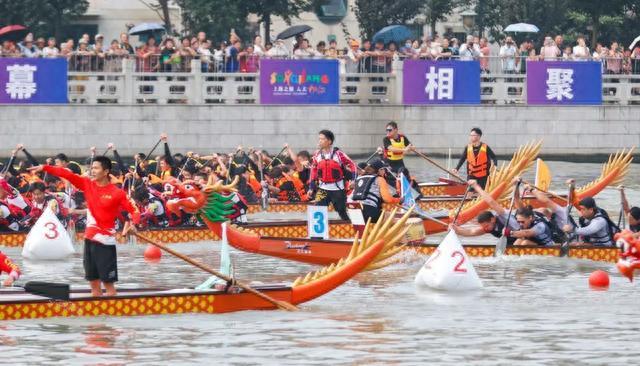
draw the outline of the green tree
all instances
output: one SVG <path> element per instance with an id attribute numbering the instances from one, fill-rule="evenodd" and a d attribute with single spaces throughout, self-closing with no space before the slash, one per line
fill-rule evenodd
<path id="1" fill-rule="evenodd" d="M 0 0 L 0 21 L 3 25 L 12 24 L 21 24 L 26 26 L 36 34 L 43 35 L 54 35 L 57 39 L 62 36 L 63 27 L 87 12 L 89 4 L 88 0 L 22 0 L 18 1 L 12 0 Z"/>
<path id="2" fill-rule="evenodd" d="M 403 24 L 419 15 L 424 5 L 424 0 L 356 0 L 353 9 L 360 26 L 361 37 L 370 39 L 379 30 L 388 25 Z"/>
<path id="3" fill-rule="evenodd" d="M 622 25 L 625 12 L 634 2 L 629 0 L 609 0 L 605 1 L 597 0 L 570 0 L 570 7 L 574 14 L 585 14 L 588 26 L 591 28 L 591 42 L 592 48 L 597 43 L 603 24 L 609 28 L 613 27 L 617 24 Z"/>
<path id="4" fill-rule="evenodd" d="M 422 4 L 424 4 L 424 8 L 422 12 L 425 14 L 427 22 L 430 26 L 431 34 L 435 34 L 436 30 L 436 26 L 437 22 L 446 20 L 449 15 L 457 8 L 469 4 L 471 0 L 427 0 Z"/>
<path id="5" fill-rule="evenodd" d="M 291 19 L 298 17 L 300 13 L 311 9 L 315 2 L 312 0 L 243 0 L 241 3 L 244 8 L 244 11 L 248 14 L 254 14 L 258 16 L 259 21 L 264 27 L 264 34 L 268 41 L 271 36 L 271 20 L 272 16 L 280 16 L 287 24 L 291 24 Z M 319 2 L 323 0 L 315 0 Z"/>
<path id="6" fill-rule="evenodd" d="M 247 14 L 245 9 L 240 6 L 241 1 L 225 0 L 177 0 L 177 4 L 182 8 L 182 21 L 186 33 L 194 34 L 200 31 L 206 32 L 209 38 L 215 41 L 228 40 L 230 32 L 233 29 L 241 38 L 245 39 L 248 35 L 246 27 L 247 23 Z"/>
<path id="7" fill-rule="evenodd" d="M 171 21 L 169 6 L 169 0 L 138 0 L 142 3 L 157 14 L 159 18 L 162 22 L 165 28 L 167 34 L 173 34 L 173 25 Z"/>

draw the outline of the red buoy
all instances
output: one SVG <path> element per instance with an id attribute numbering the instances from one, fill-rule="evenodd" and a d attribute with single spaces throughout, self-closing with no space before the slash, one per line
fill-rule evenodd
<path id="1" fill-rule="evenodd" d="M 144 255 L 145 260 L 152 262 L 156 262 L 160 261 L 162 254 L 161 250 L 157 247 L 150 244 L 145 248 Z"/>
<path id="2" fill-rule="evenodd" d="M 591 287 L 598 288 L 605 288 L 609 287 L 610 281 L 609 276 L 607 272 L 602 270 L 595 270 L 589 277 L 589 284 Z"/>

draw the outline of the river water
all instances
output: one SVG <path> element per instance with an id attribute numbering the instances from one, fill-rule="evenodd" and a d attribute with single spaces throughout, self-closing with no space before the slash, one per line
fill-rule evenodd
<path id="1" fill-rule="evenodd" d="M 0 351 L 7 364 L 224 364 L 377 364 L 570 365 L 634 365 L 640 356 L 638 348 L 640 326 L 636 320 L 639 286 L 620 277 L 612 264 L 572 259 L 544 257 L 510 257 L 472 260 L 485 286 L 482 290 L 464 293 L 450 293 L 417 288 L 412 281 L 427 257 L 403 252 L 403 262 L 377 271 L 362 274 L 329 294 L 302 306 L 300 312 L 256 311 L 217 315 L 175 315 L 167 316 L 75 318 L 0 322 Z M 160 263 L 148 264 L 142 258 L 143 246 L 123 245 L 118 248 L 121 284 L 129 286 L 191 287 L 205 280 L 207 275 L 166 254 Z M 239 279 L 269 282 L 289 281 L 315 267 L 236 251 L 232 251 L 234 266 Z M 25 280 L 33 279 L 84 284 L 80 253 L 66 262 L 40 263 L 22 261 L 19 248 L 6 248 L 6 252 L 22 266 Z M 574 177 L 580 185 L 599 174 L 601 165 L 549 162 L 559 192 L 566 178 Z M 219 264 L 217 243 L 175 244 L 173 248 L 215 267 Z M 612 283 L 607 291 L 592 291 L 587 284 L 588 274 L 597 269 L 610 271 Z M 598 196 L 598 202 L 613 214 L 619 207 L 618 192 L 609 188 Z M 639 202 L 638 171 L 634 166 L 628 180 L 630 203 Z M 410 168 L 415 171 L 423 167 L 422 161 L 410 160 Z M 419 177 L 434 178 L 438 172 L 431 171 Z"/>

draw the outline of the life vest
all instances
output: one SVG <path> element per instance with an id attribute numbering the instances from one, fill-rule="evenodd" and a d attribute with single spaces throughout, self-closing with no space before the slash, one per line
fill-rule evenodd
<path id="1" fill-rule="evenodd" d="M 278 194 L 278 200 L 282 201 L 295 202 L 307 201 L 308 200 L 303 183 L 299 179 L 294 176 L 288 176 L 283 173 L 283 177 L 279 178 L 275 185 L 280 191 Z"/>
<path id="2" fill-rule="evenodd" d="M 321 160 L 317 163 L 318 174 L 318 178 L 321 182 L 326 183 L 336 183 L 342 181 L 344 178 L 344 174 L 342 165 L 340 161 L 335 158 L 335 152 L 339 149 L 334 148 L 329 156 L 329 158 L 325 158 L 323 152 L 319 152 Z"/>
<path id="3" fill-rule="evenodd" d="M 172 169 L 168 169 L 163 171 L 162 171 L 159 178 L 163 181 L 165 181 L 169 180 L 173 178 L 172 173 Z"/>
<path id="4" fill-rule="evenodd" d="M 364 204 L 371 206 L 378 207 L 382 207 L 382 198 L 380 194 L 380 189 L 372 189 L 373 186 L 376 185 L 377 175 L 365 175 L 357 178 L 355 182 L 355 186 L 353 192 L 352 199 L 355 201 L 360 201 Z"/>
<path id="5" fill-rule="evenodd" d="M 248 181 L 248 185 L 249 185 L 256 195 L 260 195 L 262 190 L 262 186 L 260 182 L 261 181 L 258 181 L 254 174 L 250 174 L 249 177 Z"/>
<path id="6" fill-rule="evenodd" d="M 506 225 L 502 223 L 498 217 L 494 215 L 496 221 L 493 230 L 492 230 L 486 233 L 491 235 L 497 238 L 501 238 L 503 234 L 503 231 Z M 510 236 L 508 237 L 507 238 L 507 245 L 511 245 L 515 242 L 516 238 Z M 511 220 L 517 220 L 512 216 L 509 220 L 511 223 Z"/>
<path id="7" fill-rule="evenodd" d="M 546 218 L 541 218 L 534 214 L 534 219 L 532 223 L 531 228 L 541 223 L 544 227 L 544 231 L 532 237 L 528 238 L 530 240 L 541 246 L 552 245 L 553 243 L 552 232 L 550 224 Z"/>
<path id="8" fill-rule="evenodd" d="M 550 221 L 545 215 L 540 212 L 534 211 L 535 217 L 546 224 L 550 228 L 552 240 L 556 243 L 564 243 L 567 239 L 566 233 L 558 225 L 555 219 L 556 215 L 554 212 Z"/>
<path id="9" fill-rule="evenodd" d="M 469 144 L 467 148 L 467 167 L 468 175 L 472 177 L 479 178 L 483 178 L 488 176 L 489 170 L 489 160 L 487 152 L 487 145 L 483 143 L 480 147 L 477 157 L 473 151 L 473 145 Z"/>
<path id="10" fill-rule="evenodd" d="M 8 212 L 8 215 L 0 218 L 0 230 L 4 230 L 17 231 L 20 229 L 20 220 L 25 216 L 20 214 L 21 209 L 13 205 L 0 201 L 0 210 Z"/>
<path id="11" fill-rule="evenodd" d="M 622 230 L 610 219 L 608 213 L 604 210 L 598 207 L 597 206 L 596 213 L 591 220 L 587 220 L 582 217 L 579 218 L 579 223 L 580 227 L 585 227 L 589 225 L 594 219 L 600 217 L 604 219 L 607 223 L 605 231 L 604 229 L 590 236 L 586 236 L 582 238 L 585 242 L 592 244 L 596 246 L 610 246 L 614 244 L 614 235 Z"/>
<path id="12" fill-rule="evenodd" d="M 385 155 L 387 159 L 391 161 L 395 161 L 402 160 L 404 156 L 404 152 L 394 152 L 388 149 L 385 150 Z M 403 149 L 406 147 L 405 144 L 405 140 L 404 135 L 400 134 L 398 136 L 398 140 L 395 140 L 391 138 L 389 138 L 390 142 L 390 147 L 398 148 Z"/>

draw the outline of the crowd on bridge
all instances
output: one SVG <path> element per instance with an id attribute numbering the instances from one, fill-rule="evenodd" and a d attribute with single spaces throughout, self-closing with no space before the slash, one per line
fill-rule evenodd
<path id="1" fill-rule="evenodd" d="M 108 41 L 100 33 L 92 37 L 86 33 L 78 40 L 70 39 L 60 42 L 54 38 L 35 37 L 30 33 L 20 42 L 4 41 L 0 53 L 1 57 L 38 57 L 51 58 L 64 57 L 68 59 L 70 71 L 121 71 L 123 58 L 135 58 L 137 71 L 146 72 L 190 72 L 192 60 L 200 60 L 202 72 L 233 72 L 252 73 L 259 72 L 259 58 L 282 58 L 305 59 L 322 58 L 339 59 L 344 73 L 383 73 L 392 72 L 392 61 L 401 59 L 462 60 L 478 60 L 484 73 L 526 73 L 526 61 L 549 60 L 581 61 L 594 60 L 602 63 L 603 74 L 640 74 L 640 45 L 630 49 L 615 41 L 588 45 L 586 39 L 580 35 L 573 45 L 565 41 L 562 35 L 546 36 L 540 45 L 532 40 L 525 40 L 518 44 L 509 35 L 497 44 L 491 44 L 488 39 L 470 35 L 460 40 L 454 37 L 426 36 L 421 39 L 409 39 L 402 43 L 349 39 L 345 47 L 334 40 L 313 43 L 301 34 L 292 41 L 277 39 L 273 42 L 265 42 L 260 35 L 248 41 L 243 41 L 232 31 L 228 40 L 214 42 L 202 31 L 196 35 L 179 38 L 167 37 L 160 39 L 150 36 L 143 44 L 131 45 L 128 33 L 122 33 L 119 38 Z"/>

